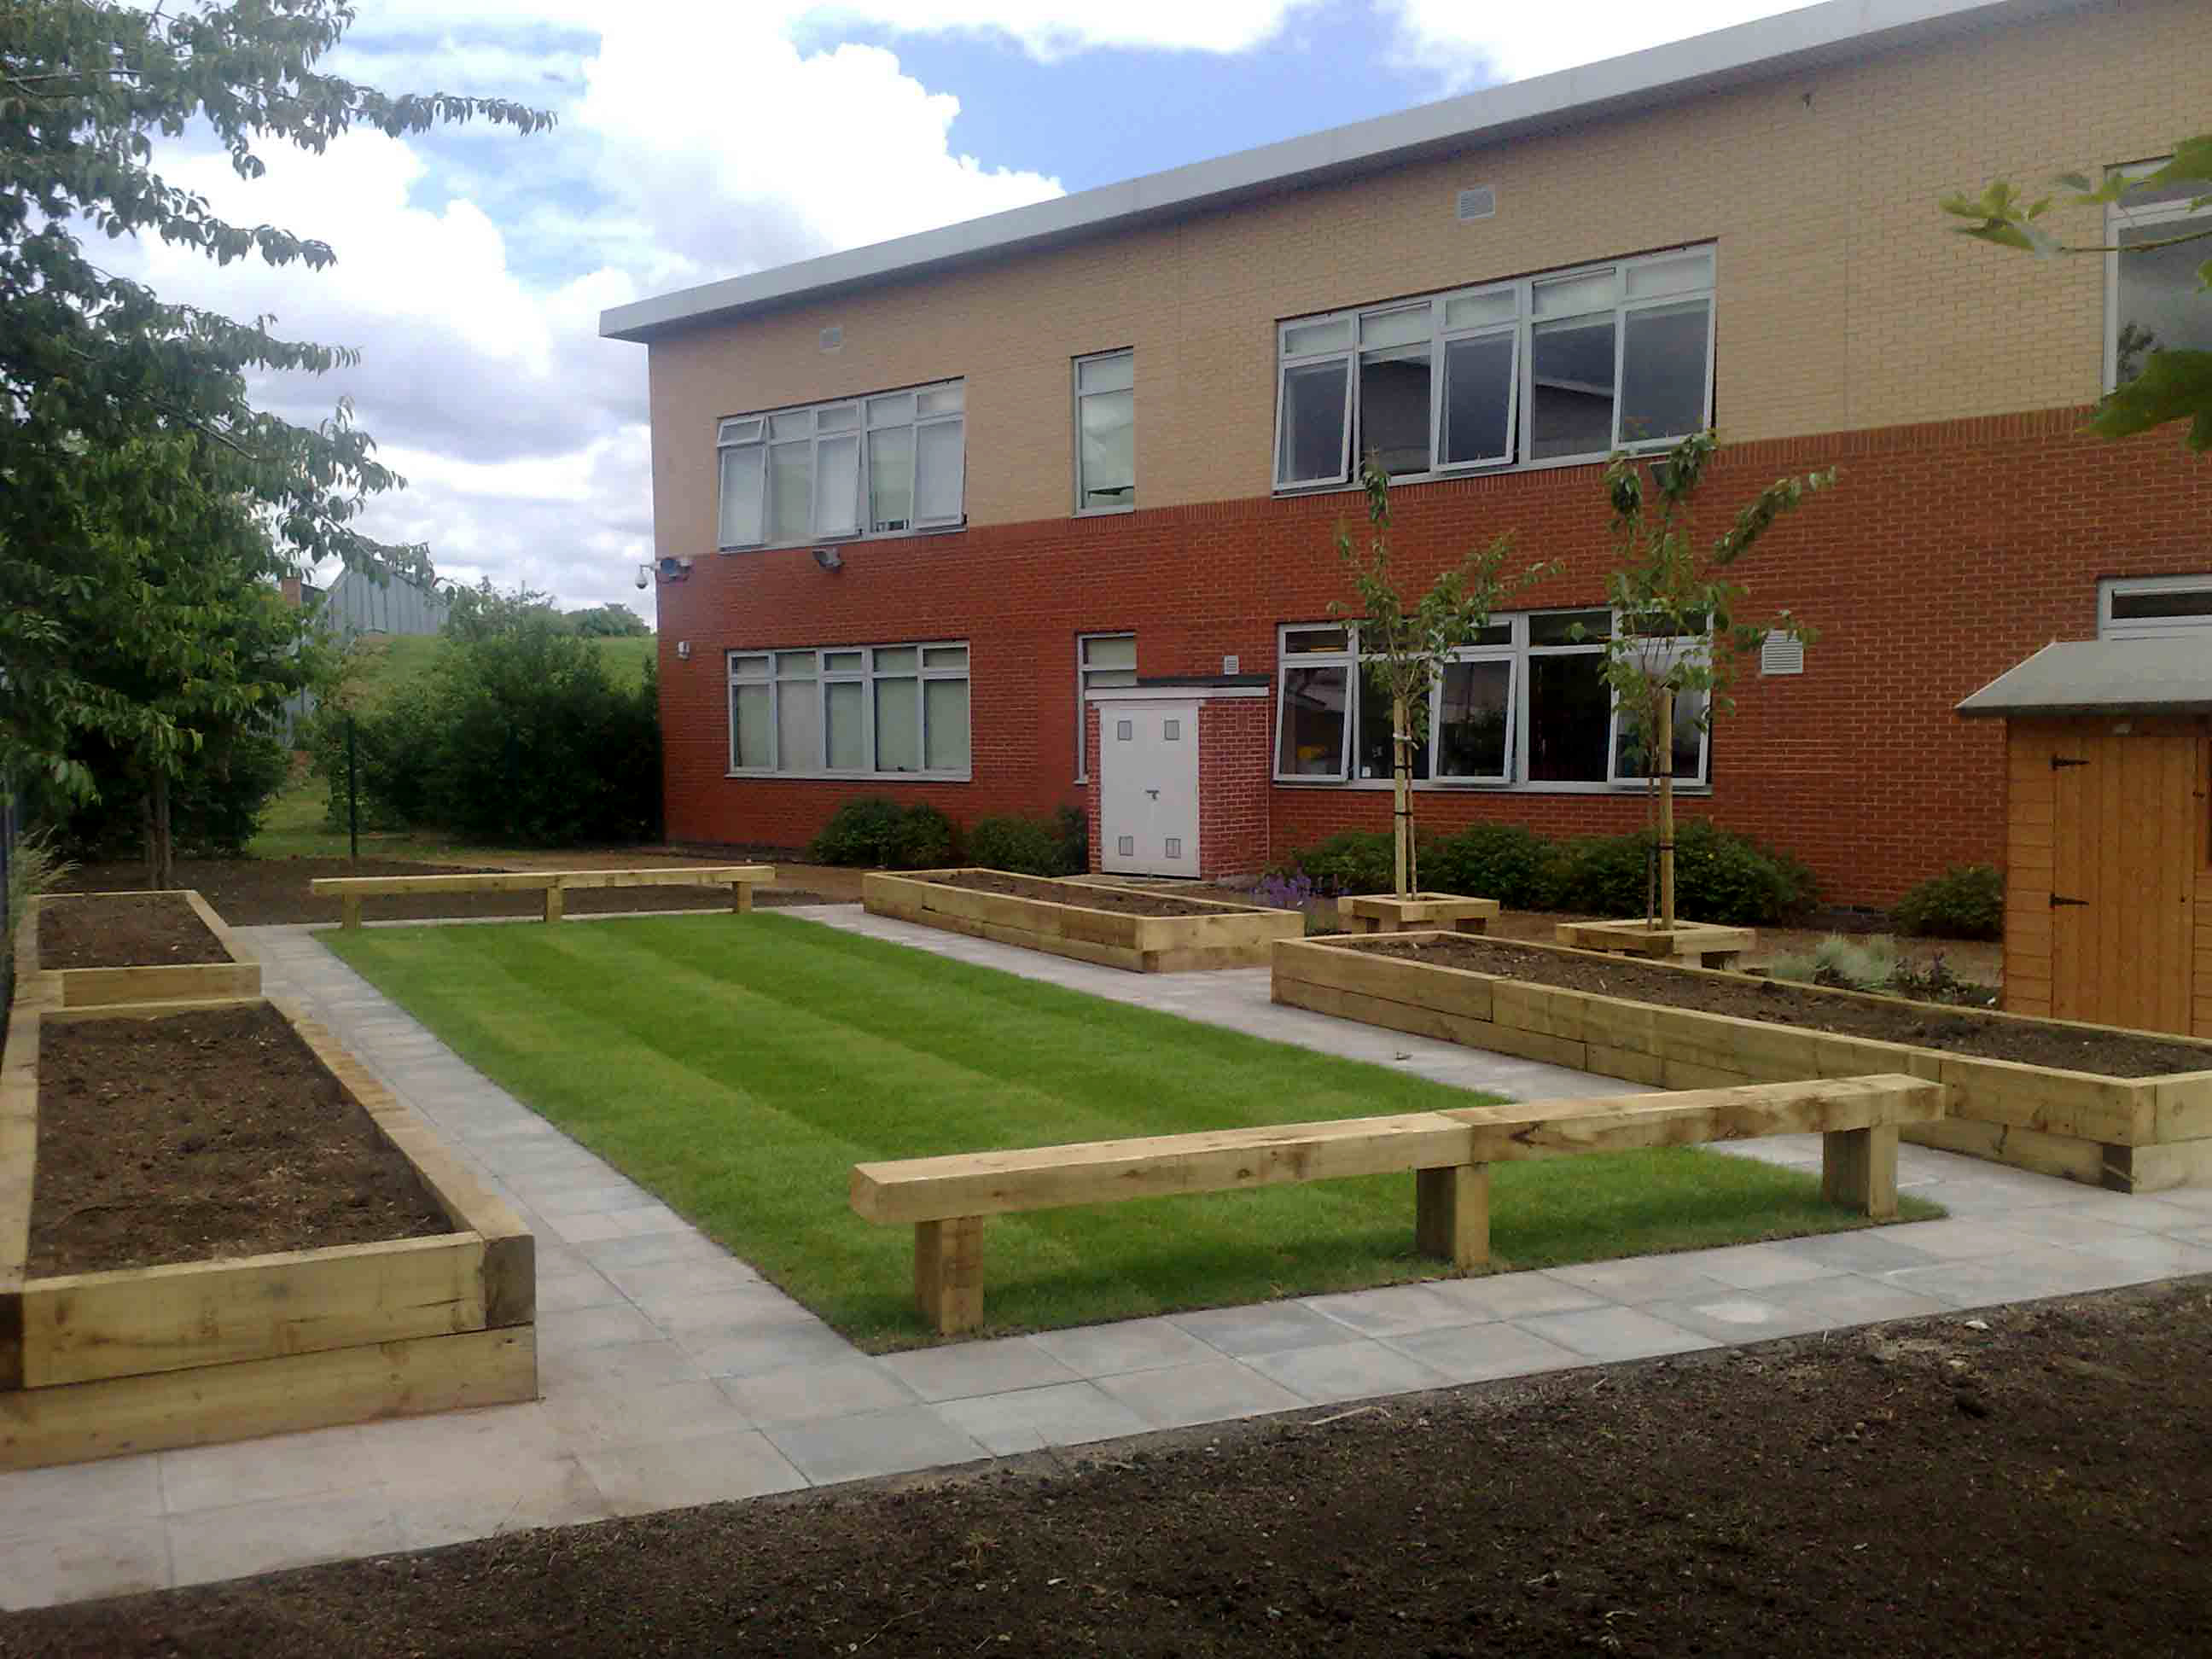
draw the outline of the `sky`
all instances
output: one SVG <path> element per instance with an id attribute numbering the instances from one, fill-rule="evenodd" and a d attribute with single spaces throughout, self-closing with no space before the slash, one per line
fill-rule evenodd
<path id="1" fill-rule="evenodd" d="M 1534 6 L 1451 0 L 359 0 L 359 20 L 325 68 L 385 90 L 501 95 L 555 112 L 558 125 L 529 138 L 479 122 L 398 140 L 355 132 L 317 156 L 270 144 L 265 177 L 247 184 L 201 133 L 159 143 L 156 167 L 239 222 L 273 224 L 330 243 L 338 260 L 322 272 L 212 264 L 159 244 L 118 251 L 122 266 L 163 293 L 241 317 L 273 314 L 278 332 L 358 349 L 360 364 L 313 380 L 268 380 L 255 389 L 264 407 L 312 423 L 344 398 L 410 488 L 377 501 L 362 526 L 386 540 L 427 542 L 441 577 L 550 591 L 565 608 L 620 601 L 651 618 L 652 592 L 633 587 L 637 564 L 653 556 L 645 348 L 597 337 L 600 310 L 648 295 L 895 237 L 1788 10 L 1792 0 L 1680 0 L 1672 7 L 1582 0 Z"/>

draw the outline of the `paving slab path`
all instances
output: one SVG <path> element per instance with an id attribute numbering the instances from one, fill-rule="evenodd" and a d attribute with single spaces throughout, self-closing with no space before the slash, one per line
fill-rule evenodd
<path id="1" fill-rule="evenodd" d="M 894 1474 L 1372 1396 L 1632 1359 L 2212 1271 L 2212 1189 L 2123 1197 L 1923 1148 L 1903 1150 L 1899 1182 L 1948 1208 L 1949 1218 L 1856 1233 L 1328 1295 L 874 1356 L 864 1354 L 665 1206 L 492 1084 L 327 951 L 304 927 L 241 929 L 273 994 L 295 999 L 442 1133 L 538 1233 L 541 1399 L 535 1402 L 0 1475 L 0 1607 L 21 1607 L 454 1542 L 514 1528 L 568 1523 Z M 1625 1091 L 1623 1084 L 1273 1006 L 1263 970 L 1139 976 L 866 915 L 845 905 L 786 913 L 1130 1002 L 1524 1098 Z M 1732 1152 L 1816 1167 L 1817 1137 L 1753 1141 Z"/>

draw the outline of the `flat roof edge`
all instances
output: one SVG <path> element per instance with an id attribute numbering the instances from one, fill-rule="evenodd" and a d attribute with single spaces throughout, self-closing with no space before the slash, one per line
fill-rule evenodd
<path id="1" fill-rule="evenodd" d="M 1353 176 L 1465 148 L 1692 97 L 1791 68 L 1863 55 L 1985 21 L 2076 11 L 2094 0 L 1826 0 L 1823 3 L 1691 38 L 899 238 L 647 298 L 602 312 L 601 337 L 641 343 L 677 330 L 807 297 L 816 297 L 1214 209 L 1243 199 Z"/>

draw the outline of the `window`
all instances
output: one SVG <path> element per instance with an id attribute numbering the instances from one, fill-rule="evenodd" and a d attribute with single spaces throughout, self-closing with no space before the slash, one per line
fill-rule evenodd
<path id="1" fill-rule="evenodd" d="M 2108 242 L 2116 251 L 2107 254 L 2107 322 L 2106 384 L 2108 390 L 2136 379 L 2148 356 L 2164 349 L 2212 350 L 2212 307 L 2205 305 L 2197 273 L 2208 248 L 2204 240 L 2173 242 L 2172 238 L 2212 231 L 2212 208 L 2191 211 L 2191 202 L 2203 192 L 2201 185 L 2138 186 L 2108 209 Z M 2162 163 L 2148 163 L 2130 172 L 2154 172 Z"/>
<path id="2" fill-rule="evenodd" d="M 1528 612 L 1500 618 L 1456 652 L 1431 690 L 1425 737 L 1415 744 L 1412 776 L 1426 787 L 1478 785 L 1549 790 L 1604 789 L 1643 783 L 1648 758 L 1635 715 L 1617 708 L 1602 673 L 1603 639 L 1614 624 L 1608 609 Z M 1392 771 L 1391 710 L 1373 670 L 1358 656 L 1357 627 L 1293 624 L 1281 629 L 1276 773 L 1279 781 L 1386 784 Z M 1674 714 L 1674 778 L 1693 787 L 1709 780 L 1709 743 L 1702 725 L 1706 696 L 1686 693 L 1677 699 Z M 1695 641 L 1658 641 L 1667 653 L 1697 649 Z"/>
<path id="3" fill-rule="evenodd" d="M 1467 469 L 1601 459 L 1617 448 L 1664 444 L 1711 424 L 1715 251 L 1709 246 L 1285 323 L 1279 327 L 1278 489 L 1346 483 L 1370 453 L 1395 477 L 1423 476 Z"/>
<path id="4" fill-rule="evenodd" d="M 2099 634 L 2100 637 L 2146 637 L 2212 629 L 2212 574 L 2106 580 L 2100 585 Z M 2212 637 L 2208 637 L 2208 649 L 2212 649 Z"/>
<path id="5" fill-rule="evenodd" d="M 964 382 L 720 421 L 718 427 L 719 511 L 718 543 L 721 550 L 905 533 L 958 526 L 963 520 L 964 453 Z"/>
<path id="6" fill-rule="evenodd" d="M 969 647 L 963 643 L 732 653 L 729 656 L 732 772 L 787 775 L 965 777 L 970 770 Z"/>
<path id="7" fill-rule="evenodd" d="M 1133 685 L 1136 681 L 1136 636 L 1133 634 L 1079 635 L 1078 641 L 1078 694 L 1076 709 L 1076 782 L 1087 781 L 1085 731 L 1086 693 L 1096 688 Z"/>
<path id="8" fill-rule="evenodd" d="M 1126 349 L 1076 360 L 1074 366 L 1076 451 L 1076 512 L 1082 513 L 1132 510 L 1136 504 L 1134 430 L 1133 352 Z"/>

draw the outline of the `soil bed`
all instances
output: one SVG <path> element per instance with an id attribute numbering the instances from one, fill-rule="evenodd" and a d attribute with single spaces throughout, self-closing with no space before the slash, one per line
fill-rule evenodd
<path id="1" fill-rule="evenodd" d="M 1162 917 L 1217 916 L 1233 914 L 1217 904 L 1193 902 L 1181 897 L 1149 891 L 1104 886 L 1073 886 L 1049 879 L 993 872 L 966 872 L 944 876 L 896 872 L 901 877 L 934 884 L 1134 915 Z M 1246 909 L 1264 908 L 1246 903 Z"/>
<path id="2" fill-rule="evenodd" d="M 41 969 L 64 969 L 228 963 L 229 956 L 179 893 L 166 892 L 76 897 L 40 907 L 39 959 Z"/>
<path id="3" fill-rule="evenodd" d="M 684 1510 L 0 1618 L 0 1653 L 26 1656 L 556 1656 L 613 1653 L 921 1656 L 1079 1654 L 1218 1659 L 1251 1655 L 1815 1654 L 1841 1656 L 2201 1654 L 2211 1644 L 2212 1462 L 2201 1455 L 2212 1425 L 2212 1298 L 2203 1282 L 1984 1312 L 1978 1332 L 1958 1316 L 1378 1402 L 1029 1459 L 975 1476 Z"/>
<path id="4" fill-rule="evenodd" d="M 46 1024 L 41 1032 L 39 1120 L 28 1267 L 33 1278 L 429 1236 L 453 1227 L 406 1158 L 386 1139 L 275 1009 L 266 1006 L 161 1017 Z"/>
<path id="5" fill-rule="evenodd" d="M 196 889 L 230 927 L 334 922 L 339 918 L 339 901 L 311 897 L 308 884 L 315 878 L 479 873 L 489 866 L 425 863 L 364 856 L 356 866 L 340 857 L 179 861 L 179 885 Z M 443 920 L 511 916 L 543 916 L 544 894 L 527 892 L 409 895 L 373 897 L 365 902 L 367 920 Z M 697 887 L 674 886 L 577 890 L 563 894 L 568 915 L 651 911 L 730 908 L 730 888 L 725 884 Z M 90 891 L 143 883 L 143 869 L 133 865 L 111 865 L 79 869 L 67 884 L 70 890 Z M 755 887 L 754 904 L 762 908 L 821 902 L 812 894 Z M 664 867 L 688 861 L 681 857 L 641 849 L 634 861 L 635 868 Z M 580 859 L 574 864 L 544 867 L 599 867 Z"/>
<path id="6" fill-rule="evenodd" d="M 2119 1078 L 2137 1078 L 2212 1069 L 2212 1047 L 2148 1036 L 2112 1036 L 2020 1019 L 2000 1019 L 1899 1000 L 1865 1000 L 1803 989 L 1780 981 L 1704 974 L 1613 958 L 1597 959 L 1484 939 L 1393 939 L 1385 935 L 1338 946 L 1564 988 L 1833 1033 Z"/>

